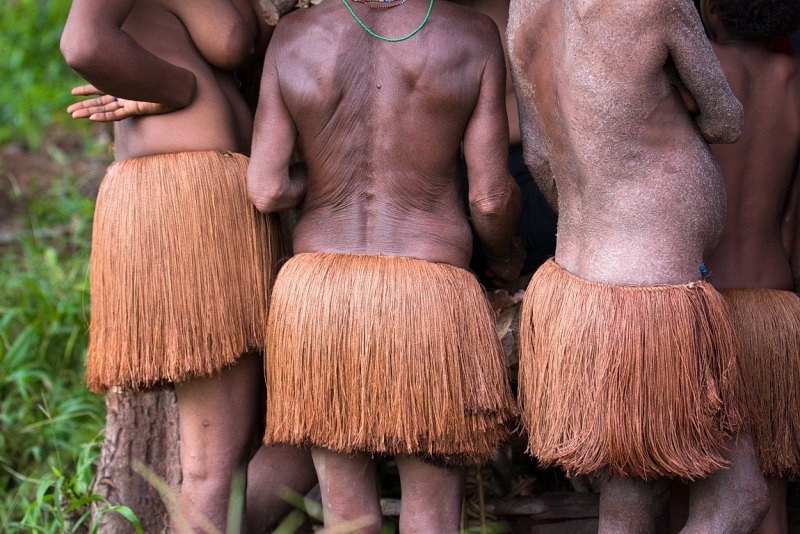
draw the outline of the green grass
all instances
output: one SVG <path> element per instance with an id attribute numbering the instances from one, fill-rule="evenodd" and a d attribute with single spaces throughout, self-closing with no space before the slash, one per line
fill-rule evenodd
<path id="1" fill-rule="evenodd" d="M 85 504 L 93 498 L 89 488 L 99 447 L 98 442 L 104 419 L 103 398 L 89 393 L 81 381 L 86 348 L 88 308 L 87 276 L 93 201 L 80 194 L 80 179 L 66 175 L 47 192 L 29 201 L 24 217 L 28 231 L 22 234 L 19 242 L 0 249 L 0 532 L 70 532 L 62 505 Z M 81 508 L 71 514 L 81 516 Z"/>
<path id="2" fill-rule="evenodd" d="M 85 83 L 65 64 L 59 49 L 59 41 L 70 6 L 70 0 L 5 0 L 0 15 L 0 76 L 0 87 L 0 146 L 11 141 L 36 149 L 41 145 L 48 132 L 55 127 L 89 133 L 90 125 L 72 120 L 65 110 L 67 106 L 75 100 L 70 94 L 71 87 Z"/>

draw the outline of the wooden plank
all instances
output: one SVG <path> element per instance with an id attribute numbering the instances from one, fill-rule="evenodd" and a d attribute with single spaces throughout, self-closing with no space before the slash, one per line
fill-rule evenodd
<path id="1" fill-rule="evenodd" d="M 515 534 L 597 534 L 599 526 L 597 518 L 582 519 L 554 522 L 542 523 L 529 517 L 521 516 L 506 519 L 509 531 Z"/>
<path id="2" fill-rule="evenodd" d="M 486 504 L 487 512 L 501 516 L 529 516 L 535 521 L 595 518 L 599 515 L 599 493 L 553 492 L 534 497 L 520 498 L 504 501 L 490 502 Z M 387 516 L 399 516 L 400 510 L 400 499 L 381 499 L 382 513 Z"/>

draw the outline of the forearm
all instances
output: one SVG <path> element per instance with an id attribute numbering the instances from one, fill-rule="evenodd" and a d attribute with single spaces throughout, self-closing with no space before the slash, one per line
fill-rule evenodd
<path id="1" fill-rule="evenodd" d="M 708 143 L 735 143 L 741 134 L 743 123 L 743 107 L 733 94 L 727 81 L 723 70 L 704 32 L 698 14 L 689 0 L 673 0 L 670 6 L 664 5 L 666 9 L 673 8 L 666 17 L 673 25 L 665 28 L 670 57 L 674 64 L 680 81 L 685 86 L 685 91 L 682 95 L 684 101 L 694 101 L 699 111 L 695 118 L 698 127 Z"/>
<path id="2" fill-rule="evenodd" d="M 305 196 L 307 177 L 306 164 L 298 163 L 287 168 L 282 175 L 276 176 L 263 175 L 251 166 L 248 170 L 248 190 L 250 199 L 258 210 L 265 213 L 273 213 L 294 207 L 300 204 Z"/>
<path id="3" fill-rule="evenodd" d="M 470 194 L 470 209 L 473 226 L 486 254 L 491 258 L 499 258 L 506 257 L 511 251 L 512 241 L 518 222 L 520 210 L 520 191 L 516 183 L 509 175 L 501 187 L 499 187 L 490 195 L 474 197 Z"/>
<path id="4" fill-rule="evenodd" d="M 177 109 L 189 106 L 197 91 L 195 75 L 190 71 L 167 62 L 150 53 L 119 28 L 89 29 L 84 30 L 75 23 L 70 25 L 69 20 L 61 40 L 61 49 L 67 64 L 86 80 L 105 93 L 131 100 L 159 103 Z"/>

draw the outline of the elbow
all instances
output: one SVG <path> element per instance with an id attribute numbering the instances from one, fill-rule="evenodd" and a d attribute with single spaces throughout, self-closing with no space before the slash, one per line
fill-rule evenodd
<path id="1" fill-rule="evenodd" d="M 248 195 L 251 202 L 257 210 L 263 213 L 274 213 L 294 206 L 294 202 L 289 199 L 287 194 L 281 188 L 264 185 L 255 186 L 249 183 L 248 186 Z"/>
<path id="2" fill-rule="evenodd" d="M 82 73 L 89 69 L 92 64 L 96 64 L 98 58 L 102 57 L 102 47 L 99 42 L 90 35 L 85 34 L 81 35 L 77 35 L 72 32 L 65 31 L 60 42 L 60 50 L 68 66 L 77 72 Z"/>
<path id="3" fill-rule="evenodd" d="M 503 187 L 499 187 L 494 191 L 489 194 L 479 195 L 474 195 L 470 194 L 469 203 L 471 213 L 476 216 L 486 219 L 495 220 L 501 220 L 507 217 L 516 218 L 520 208 L 520 192 L 519 187 L 514 180 L 508 177 Z"/>
<path id="4" fill-rule="evenodd" d="M 731 97 L 726 103 L 721 113 L 716 116 L 712 117 L 702 114 L 699 116 L 698 125 L 703 136 L 709 144 L 732 144 L 737 142 L 741 134 L 744 122 L 744 112 L 741 103 L 736 99 Z"/>

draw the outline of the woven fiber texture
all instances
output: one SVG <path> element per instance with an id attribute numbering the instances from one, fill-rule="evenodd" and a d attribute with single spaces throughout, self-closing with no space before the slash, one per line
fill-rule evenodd
<path id="1" fill-rule="evenodd" d="M 707 283 L 672 286 L 632 287 L 596 283 L 576 277 L 550 260 L 536 273 L 523 300 L 520 331 L 520 403 L 531 452 L 544 464 L 556 464 L 574 473 L 644 478 L 677 477 L 693 481 L 729 464 L 724 457 L 725 442 L 745 428 L 751 404 L 743 384 L 736 357 L 733 331 L 721 295 Z"/>
<path id="2" fill-rule="evenodd" d="M 269 293 L 282 253 L 277 218 L 259 214 L 247 199 L 245 177 L 248 158 L 242 155 L 211 151 L 158 155 L 115 162 L 109 169 L 100 187 L 96 208 L 90 265 L 92 308 L 86 379 L 91 390 L 100 392 L 112 386 L 137 389 L 165 381 L 178 381 L 211 374 L 235 362 L 240 353 L 263 347 L 263 326 L 266 322 Z"/>
<path id="3" fill-rule="evenodd" d="M 725 289 L 720 291 L 727 302 L 739 345 L 739 359 L 745 381 L 753 390 L 756 406 L 751 434 L 757 458 L 763 472 L 768 475 L 777 477 L 800 473 L 800 296 L 792 292 L 767 289 Z"/>
<path id="4" fill-rule="evenodd" d="M 504 355 L 496 332 L 494 315 L 475 276 L 460 268 L 402 257 L 321 253 L 296 255 L 281 270 L 274 288 L 267 334 L 266 370 L 268 398 L 266 442 L 320 447 L 343 453 L 361 452 L 417 455 L 447 465 L 460 465 L 485 460 L 509 432 L 507 423 L 517 412 L 507 378 Z"/>

